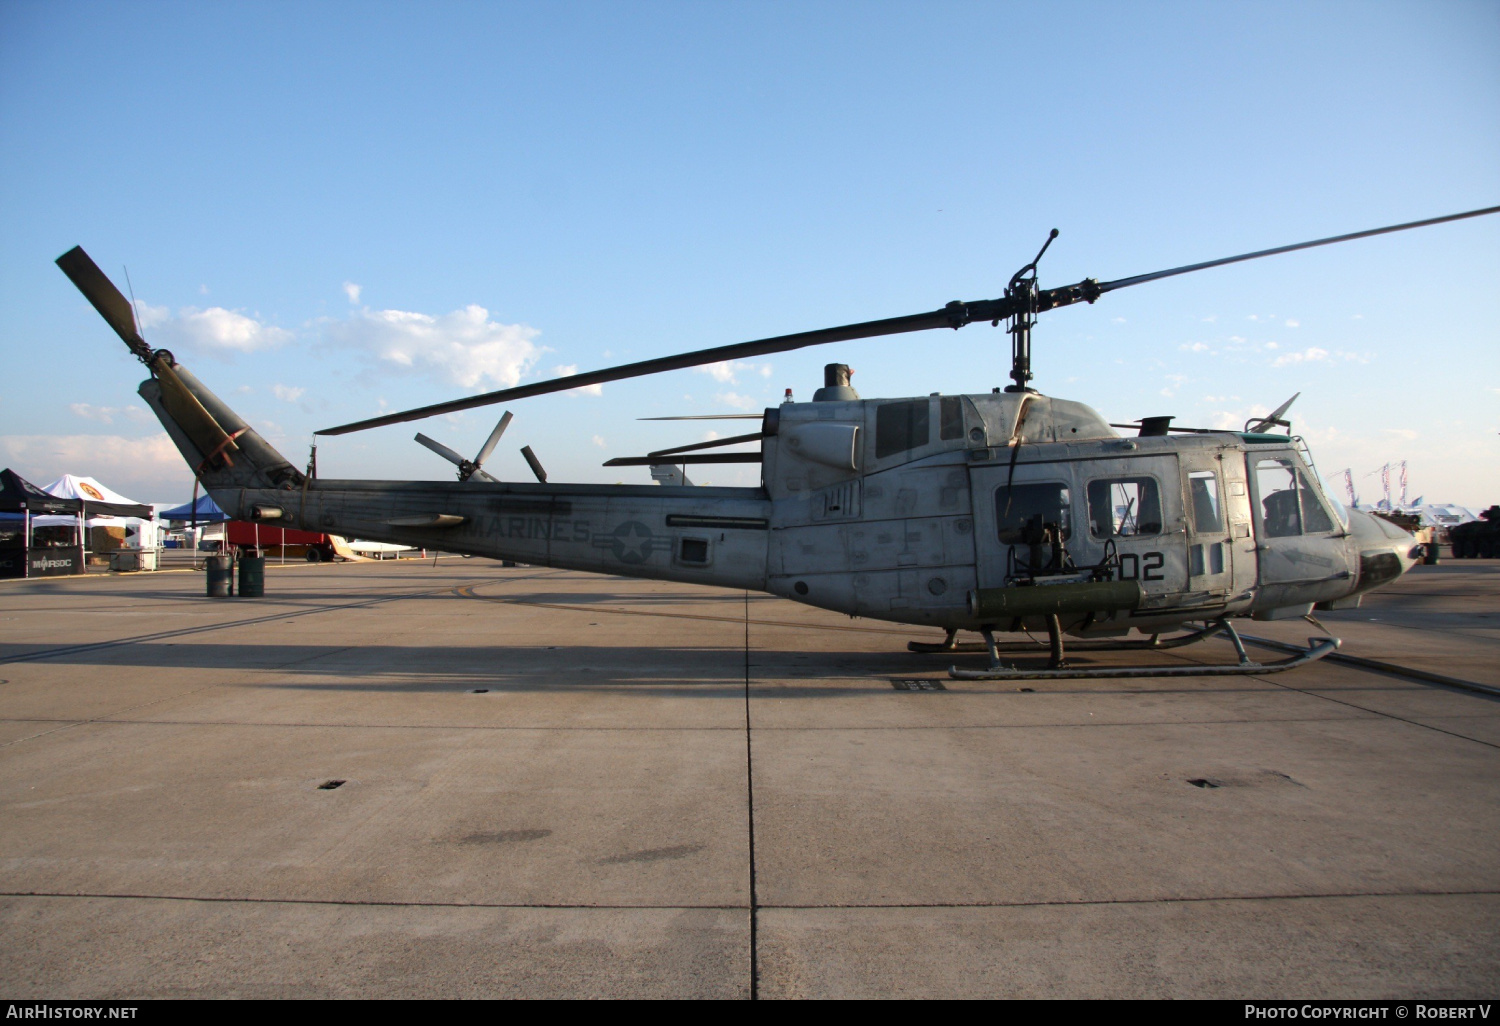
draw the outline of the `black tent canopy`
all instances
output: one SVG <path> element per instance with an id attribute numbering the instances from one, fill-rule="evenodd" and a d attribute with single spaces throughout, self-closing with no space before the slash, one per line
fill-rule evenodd
<path id="1" fill-rule="evenodd" d="M 84 510 L 84 501 L 53 496 L 27 481 L 10 469 L 0 470 L 0 512 L 22 513 L 29 512 L 33 515 L 56 514 L 76 514 Z"/>

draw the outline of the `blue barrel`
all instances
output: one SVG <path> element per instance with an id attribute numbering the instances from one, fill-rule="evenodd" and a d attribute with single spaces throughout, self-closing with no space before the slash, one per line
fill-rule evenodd
<path id="1" fill-rule="evenodd" d="M 232 594 L 233 572 L 233 564 L 230 556 L 210 556 L 206 562 L 207 595 L 211 597 L 228 597 Z"/>
<path id="2" fill-rule="evenodd" d="M 260 597 L 264 596 L 265 559 L 264 555 L 242 555 L 239 560 L 239 597 Z"/>

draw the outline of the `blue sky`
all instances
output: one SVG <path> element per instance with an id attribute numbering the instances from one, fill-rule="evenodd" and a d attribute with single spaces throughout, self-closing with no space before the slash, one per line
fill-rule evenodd
<path id="1" fill-rule="evenodd" d="M 1114 278 L 1279 244 L 1500 203 L 1500 5 L 1491 2 L 1035 4 L 982 3 L 85 4 L 12 1 L 0 6 L 0 345 L 0 459 L 34 480 L 89 473 L 141 501 L 186 499 L 191 478 L 133 392 L 143 373 L 51 261 L 79 243 L 122 285 L 127 265 L 152 344 L 166 345 L 300 466 L 315 428 L 559 373 L 763 336 L 932 309 L 951 299 L 994 298 L 1054 226 L 1063 232 L 1042 264 L 1042 284 Z M 1294 418 L 1328 476 L 1348 466 L 1368 499 L 1384 461 L 1407 459 L 1413 496 L 1477 505 L 1500 501 L 1500 216 L 1149 283 L 1044 318 L 1036 337 L 1037 386 L 1123 420 L 1172 413 L 1184 424 L 1235 425 L 1301 391 Z M 987 390 L 1006 381 L 1009 343 L 1001 330 L 976 327 L 818 348 L 711 373 L 689 371 L 514 404 L 515 421 L 490 467 L 502 478 L 530 479 L 516 449 L 530 443 L 556 480 L 648 481 L 644 469 L 604 470 L 602 460 L 702 438 L 710 425 L 640 423 L 635 417 L 761 409 L 788 388 L 809 399 L 826 361 L 849 362 L 866 397 Z M 324 441 L 323 476 L 445 478 L 449 467 L 410 439 L 416 429 L 473 452 L 500 413 L 496 408 Z M 705 472 L 712 483 L 750 483 L 752 467 Z"/>

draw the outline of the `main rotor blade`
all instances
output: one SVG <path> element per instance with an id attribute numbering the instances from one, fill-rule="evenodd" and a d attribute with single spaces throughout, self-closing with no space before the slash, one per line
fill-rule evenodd
<path id="1" fill-rule="evenodd" d="M 1228 257 L 1102 283 L 1096 287 L 1101 294 L 1120 288 L 1209 268 L 1341 242 L 1486 215 L 1500 212 L 1500 205 L 1487 208 L 1331 237 Z"/>
<path id="2" fill-rule="evenodd" d="M 963 304 L 958 304 L 953 310 L 946 308 L 927 313 L 867 322 L 716 347 L 563 377 L 386 415 L 318 431 L 319 435 L 337 435 L 508 401 L 669 371 L 793 350 L 826 343 L 945 327 L 959 327 L 968 322 L 963 316 Z M 953 321 L 955 310 L 960 320 Z"/>
<path id="3" fill-rule="evenodd" d="M 450 448 L 419 432 L 415 437 L 416 441 L 456 465 L 462 467 L 468 460 Z"/>
<path id="4" fill-rule="evenodd" d="M 764 414 L 719 414 L 717 415 L 690 415 L 643 418 L 636 418 L 640 421 L 678 421 L 701 420 L 763 420 Z"/>
<path id="5" fill-rule="evenodd" d="M 1105 292 L 1194 271 L 1329 244 L 1500 212 L 1500 205 L 1477 210 L 1284 246 L 1101 283 L 1090 278 L 1071 286 L 1042 290 L 1033 297 L 1019 292 L 997 299 L 968 302 L 954 301 L 934 311 L 732 344 L 577 374 L 386 415 L 318 431 L 318 435 L 337 435 L 502 402 L 663 372 L 789 351 L 821 344 L 947 327 L 956 329 L 976 321 L 1003 319 L 1027 311 L 1034 313 L 1082 302 L 1092 302 Z"/>
<path id="6" fill-rule="evenodd" d="M 601 465 L 606 467 L 659 465 L 668 462 L 678 465 L 689 465 L 727 463 L 761 463 L 764 455 L 759 451 L 712 454 L 689 454 L 665 459 L 655 456 L 614 458 Z"/>
<path id="7" fill-rule="evenodd" d="M 481 466 L 490 455 L 513 418 L 511 411 L 506 411 L 475 458 L 474 463 L 476 467 Z"/>
<path id="8" fill-rule="evenodd" d="M 547 481 L 547 473 L 529 445 L 524 447 L 520 450 L 523 457 L 540 483 L 545 484 Z"/>
<path id="9" fill-rule="evenodd" d="M 56 263 L 126 344 L 136 356 L 144 360 L 150 360 L 150 349 L 139 332 L 131 304 L 81 247 L 77 246 L 58 258 Z"/>
<path id="10" fill-rule="evenodd" d="M 655 451 L 648 453 L 649 457 L 665 457 L 675 454 L 760 440 L 767 436 L 762 432 L 758 431 L 737 436 L 722 438 Z"/>
<path id="11" fill-rule="evenodd" d="M 1300 395 L 1299 391 L 1265 418 L 1268 423 L 1273 423 L 1279 421 L 1293 404 Z"/>
<path id="12" fill-rule="evenodd" d="M 1287 411 L 1300 395 L 1300 390 L 1270 414 L 1262 418 L 1253 418 L 1248 422 L 1249 426 L 1247 430 L 1254 432 L 1260 432 L 1272 426 L 1288 426 L 1286 421 L 1282 419 Z"/>

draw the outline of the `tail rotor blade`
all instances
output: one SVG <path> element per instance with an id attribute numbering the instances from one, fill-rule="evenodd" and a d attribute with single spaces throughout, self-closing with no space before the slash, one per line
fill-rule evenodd
<path id="1" fill-rule="evenodd" d="M 467 459 L 450 448 L 419 432 L 415 437 L 416 441 L 461 468 L 467 464 Z"/>
<path id="2" fill-rule="evenodd" d="M 489 457 L 498 443 L 513 418 L 513 414 L 507 410 L 501 418 L 474 460 L 475 467 L 481 466 Z"/>
<path id="3" fill-rule="evenodd" d="M 134 353 L 143 360 L 149 360 L 152 353 L 139 332 L 131 304 L 81 247 L 78 246 L 57 258 L 56 263 Z"/>

